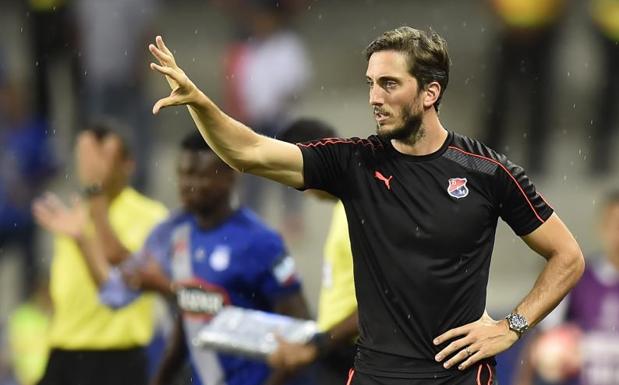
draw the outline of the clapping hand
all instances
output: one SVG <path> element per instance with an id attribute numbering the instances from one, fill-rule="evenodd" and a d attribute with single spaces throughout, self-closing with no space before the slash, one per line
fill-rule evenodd
<path id="1" fill-rule="evenodd" d="M 47 193 L 34 201 L 32 207 L 32 211 L 35 219 L 38 224 L 47 230 L 53 233 L 70 237 L 76 239 L 82 236 L 88 220 L 88 215 L 87 210 L 79 198 L 74 197 L 70 206 L 65 205 L 54 193 Z"/>

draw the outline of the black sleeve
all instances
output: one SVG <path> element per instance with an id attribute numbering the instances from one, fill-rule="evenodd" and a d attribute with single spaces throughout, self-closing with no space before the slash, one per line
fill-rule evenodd
<path id="1" fill-rule="evenodd" d="M 498 196 L 499 214 L 503 220 L 507 223 L 518 236 L 523 236 L 532 232 L 547 220 L 552 214 L 553 210 L 536 190 L 535 187 L 525 173 L 523 168 L 506 159 L 502 159 L 496 175 L 497 179 L 497 188 Z"/>
<path id="2" fill-rule="evenodd" d="M 342 188 L 346 183 L 347 170 L 355 147 L 354 142 L 348 139 L 335 139 L 331 138 L 311 142 L 296 144 L 301 150 L 303 158 L 304 187 L 301 189 L 316 189 L 323 190 L 337 197 L 341 197 Z"/>

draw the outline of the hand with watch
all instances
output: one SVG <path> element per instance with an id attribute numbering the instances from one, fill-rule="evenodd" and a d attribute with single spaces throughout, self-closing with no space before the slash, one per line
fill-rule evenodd
<path id="1" fill-rule="evenodd" d="M 464 370 L 476 363 L 505 351 L 513 345 L 528 328 L 528 322 L 523 315 L 516 313 L 511 313 L 503 320 L 493 320 L 485 311 L 480 319 L 471 323 L 458 327 L 449 330 L 434 339 L 433 344 L 442 348 L 435 356 L 435 360 L 442 363 L 445 368 L 450 368 L 456 366 L 460 370 Z"/>

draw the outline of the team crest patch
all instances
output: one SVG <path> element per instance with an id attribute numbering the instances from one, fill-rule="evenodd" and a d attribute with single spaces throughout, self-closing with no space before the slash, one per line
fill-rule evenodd
<path id="1" fill-rule="evenodd" d="M 216 271 L 222 271 L 226 270 L 229 266 L 230 262 L 230 249 L 226 246 L 218 245 L 214 250 L 210 256 L 210 260 L 209 261 L 212 269 Z"/>
<path id="2" fill-rule="evenodd" d="M 468 187 L 466 186 L 467 180 L 466 178 L 450 178 L 448 182 L 449 182 L 447 189 L 448 194 L 453 197 L 459 199 L 466 197 L 469 193 Z"/>

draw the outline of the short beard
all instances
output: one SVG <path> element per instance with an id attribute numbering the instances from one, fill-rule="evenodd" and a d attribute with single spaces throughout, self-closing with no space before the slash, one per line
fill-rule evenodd
<path id="1" fill-rule="evenodd" d="M 422 113 L 417 113 L 415 114 L 411 113 L 411 106 L 402 109 L 403 125 L 387 132 L 381 132 L 380 126 L 377 126 L 377 132 L 378 136 L 386 140 L 396 140 L 406 142 L 411 145 L 414 144 L 424 136 L 425 132 L 422 127 Z"/>

